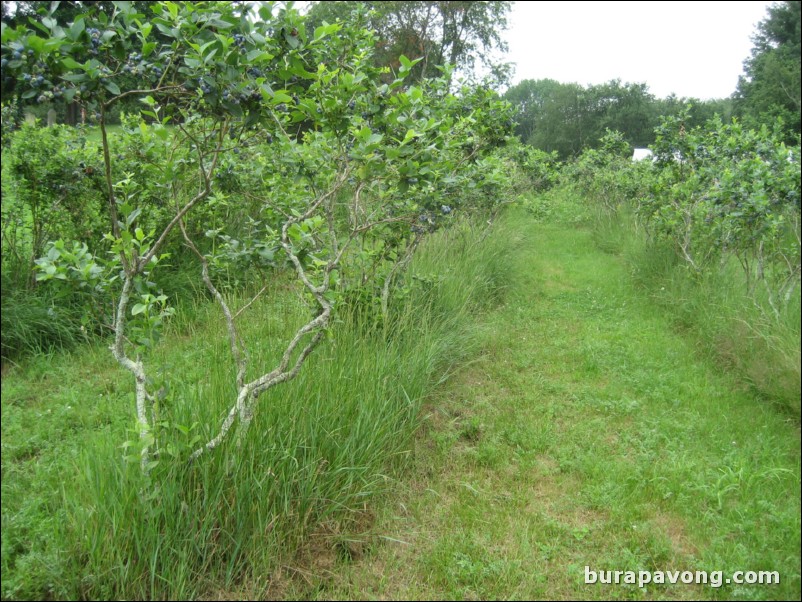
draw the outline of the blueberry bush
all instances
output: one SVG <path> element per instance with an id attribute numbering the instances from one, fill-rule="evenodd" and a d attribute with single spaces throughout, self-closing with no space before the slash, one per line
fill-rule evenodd
<path id="1" fill-rule="evenodd" d="M 99 124 L 100 151 L 79 163 L 67 157 L 53 165 L 52 185 L 42 195 L 62 194 L 79 208 L 72 228 L 59 228 L 60 238 L 46 248 L 50 234 L 33 228 L 29 234 L 40 286 L 74 287 L 78 294 L 90 290 L 111 299 L 112 354 L 134 377 L 141 468 L 146 473 L 159 461 L 160 433 L 152 409 L 156 402 L 147 362 L 173 307 L 159 284 L 168 263 L 196 261 L 203 286 L 220 307 L 236 372 L 236 395 L 220 428 L 187 455 L 193 460 L 221 444 L 232 431 L 246 432 L 263 391 L 295 377 L 310 354 L 320 344 L 339 304 L 367 295 L 386 313 L 393 284 L 424 236 L 470 211 L 493 211 L 504 183 L 504 170 L 493 168 L 492 150 L 503 145 L 512 126 L 508 106 L 482 87 L 453 90 L 448 67 L 439 79 L 408 81 L 416 62 L 401 55 L 396 73 L 371 65 L 374 40 L 358 11 L 348 23 L 324 23 L 309 31 L 301 13 L 277 3 L 264 3 L 252 14 L 251 5 L 213 2 L 157 2 L 145 16 L 127 2 L 115 2 L 111 14 L 90 9 L 70 23 L 58 23 L 51 11 L 26 25 L 2 28 L 3 78 L 11 78 L 21 102 L 76 102 Z M 256 274 L 269 281 L 271 270 L 290 270 L 303 290 L 310 317 L 287 343 L 277 365 L 252 371 L 236 324 L 249 304 L 235 312 L 220 289 L 220 273 Z M 123 119 L 123 133 L 110 136 L 110 116 L 135 100 L 142 110 Z M 70 181 L 91 187 L 91 196 L 78 196 L 57 188 Z M 29 196 L 28 206 L 52 210 L 50 196 Z M 92 179 L 69 177 L 69 170 L 81 170 Z"/>

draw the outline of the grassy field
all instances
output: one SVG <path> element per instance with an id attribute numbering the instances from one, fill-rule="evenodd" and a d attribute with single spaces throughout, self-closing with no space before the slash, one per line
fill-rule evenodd
<path id="1" fill-rule="evenodd" d="M 630 267 L 619 253 L 600 252 L 593 229 L 580 224 L 530 222 L 521 252 L 510 259 L 517 278 L 504 306 L 491 314 L 483 329 L 481 360 L 467 365 L 426 404 L 425 426 L 416 441 L 412 470 L 396 484 L 372 527 L 351 536 L 347 557 L 312 549 L 288 599 L 800 599 L 800 436 L 798 423 L 754 393 L 736 373 L 724 373 L 694 337 L 677 332 L 674 316 L 631 286 Z M 722 571 L 722 585 L 610 585 L 585 583 L 585 566 L 591 570 L 658 571 Z M 780 585 L 739 585 L 725 582 L 737 571 L 777 571 Z"/>
<path id="2" fill-rule="evenodd" d="M 164 461 L 148 483 L 123 459 L 123 443 L 133 437 L 132 385 L 102 346 L 36 359 L 4 372 L 2 384 L 2 594 L 4 599 L 76 598 L 497 599 L 798 599 L 800 595 L 800 435 L 798 422 L 757 395 L 736 373 L 724 371 L 690 333 L 678 331 L 676 317 L 632 285 L 631 268 L 619 251 L 599 248 L 599 238 L 572 208 L 540 220 L 523 211 L 511 212 L 487 239 L 467 228 L 430 242 L 415 263 L 412 289 L 386 329 L 366 329 L 346 314 L 297 380 L 266 397 L 243 450 L 211 455 L 196 465 Z M 173 374 L 163 403 L 179 458 L 193 436 L 212 434 L 232 395 L 228 352 L 212 307 L 201 303 L 177 316 L 156 360 Z M 585 566 L 593 570 L 721 570 L 725 579 L 737 571 L 778 571 L 780 585 L 672 585 L 650 586 L 584 584 Z M 244 334 L 257 348 L 255 363 L 272 361 L 287 330 L 301 318 L 291 289 L 250 309 Z"/>

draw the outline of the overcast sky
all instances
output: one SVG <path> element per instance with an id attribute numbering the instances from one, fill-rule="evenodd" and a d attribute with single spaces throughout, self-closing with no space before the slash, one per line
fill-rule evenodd
<path id="1" fill-rule="evenodd" d="M 506 36 L 510 50 L 505 60 L 516 63 L 514 80 L 551 78 L 564 83 L 597 84 L 618 78 L 625 82 L 647 83 L 651 92 L 660 98 L 674 93 L 678 96 L 704 99 L 728 97 L 734 92 L 745 59 L 749 56 L 756 24 L 766 16 L 766 9 L 772 2 L 744 1 L 711 2 L 701 1 L 555 2 L 514 2 Z"/>

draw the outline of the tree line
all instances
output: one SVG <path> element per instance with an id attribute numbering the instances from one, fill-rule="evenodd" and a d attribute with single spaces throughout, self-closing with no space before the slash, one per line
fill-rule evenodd
<path id="1" fill-rule="evenodd" d="M 509 89 L 505 96 L 517 109 L 516 132 L 523 142 L 547 152 L 557 152 L 561 160 L 576 156 L 585 148 L 595 148 L 607 130 L 621 131 L 631 147 L 644 147 L 654 143 L 654 129 L 658 124 L 661 116 L 674 115 L 691 104 L 690 117 L 693 125 L 701 125 L 716 113 L 728 119 L 732 113 L 732 101 L 728 99 L 703 101 L 672 96 L 660 100 L 650 93 L 645 83 L 626 83 L 616 79 L 603 84 L 583 86 L 576 83 L 561 83 L 551 79 L 525 80 Z"/>
<path id="2" fill-rule="evenodd" d="M 584 148 L 597 148 L 606 130 L 620 131 L 630 147 L 644 147 L 655 143 L 655 129 L 663 118 L 683 114 L 688 128 L 700 126 L 716 115 L 726 122 L 735 117 L 749 127 L 759 129 L 763 124 L 773 127 L 776 120 L 781 119 L 784 142 L 792 144 L 799 139 L 800 131 L 800 1 L 786 1 L 770 7 L 766 18 L 758 25 L 751 54 L 744 62 L 744 72 L 739 81 L 737 88 L 729 98 L 708 100 L 675 97 L 658 98 L 651 94 L 646 83 L 631 83 L 614 80 L 602 84 L 585 86 L 575 83 L 562 83 L 551 79 L 525 80 L 510 88 L 505 96 L 517 109 L 516 132 L 522 141 L 547 152 L 557 152 L 561 159 L 577 156 Z"/>

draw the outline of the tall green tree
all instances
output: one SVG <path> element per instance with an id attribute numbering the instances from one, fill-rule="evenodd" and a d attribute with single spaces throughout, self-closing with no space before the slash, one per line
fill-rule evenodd
<path id="1" fill-rule="evenodd" d="M 595 117 L 595 128 L 602 135 L 606 129 L 622 132 L 626 141 L 632 147 L 643 147 L 651 143 L 654 137 L 653 131 L 656 119 L 655 110 L 655 98 L 648 90 L 646 83 L 623 83 L 619 80 L 614 80 L 607 83 L 595 86 L 590 86 L 588 91 L 592 98 Z"/>
<path id="2" fill-rule="evenodd" d="M 800 133 L 802 106 L 802 83 L 800 79 L 801 47 L 802 32 L 800 27 L 802 2 L 795 0 L 775 4 L 768 9 L 768 16 L 758 25 L 753 40 L 754 45 L 750 56 L 744 63 L 744 74 L 740 79 L 734 97 L 736 114 L 752 125 L 769 124 L 780 118 L 785 122 L 786 142 L 798 140 Z"/>
<path id="3" fill-rule="evenodd" d="M 664 98 L 656 99 L 655 104 L 655 112 L 657 121 L 651 127 L 656 127 L 661 117 L 683 116 L 683 122 L 690 128 L 702 127 L 711 119 L 718 115 L 723 122 L 729 122 L 733 116 L 733 98 L 703 100 L 691 97 L 679 97 L 672 94 Z M 652 141 L 655 135 L 652 134 Z"/>
<path id="4" fill-rule="evenodd" d="M 555 92 L 562 84 L 556 80 L 548 79 L 535 80 L 527 79 L 509 88 L 505 94 L 505 98 L 516 108 L 517 114 L 515 132 L 523 142 L 529 142 L 536 129 L 536 123 L 544 111 L 546 103 L 552 98 Z"/>
<path id="5" fill-rule="evenodd" d="M 621 131 L 629 146 L 645 146 L 653 140 L 652 128 L 657 124 L 655 98 L 649 93 L 646 84 L 623 83 L 619 80 L 585 87 L 575 83 L 560 83 L 554 80 L 526 80 L 509 89 L 505 96 L 518 110 L 517 126 L 516 131 L 523 141 L 548 152 L 556 151 L 563 159 L 577 154 L 587 147 L 596 145 L 607 129 Z"/>
<path id="6" fill-rule="evenodd" d="M 516 133 L 522 141 L 547 152 L 556 151 L 562 159 L 577 155 L 586 148 L 598 148 L 602 138 L 608 130 L 620 132 L 629 147 L 643 147 L 652 144 L 655 138 L 654 130 L 661 116 L 687 115 L 689 127 L 700 126 L 716 115 L 727 121 L 732 116 L 731 99 L 702 101 L 697 99 L 680 98 L 672 95 L 664 99 L 655 98 L 644 83 L 623 83 L 617 79 L 602 84 L 585 86 L 574 83 L 562 83 L 549 79 L 537 80 L 525 80 L 511 87 L 504 96 L 517 110 Z"/>
<path id="7" fill-rule="evenodd" d="M 489 57 L 493 50 L 506 51 L 507 46 L 501 35 L 507 26 L 507 17 L 511 8 L 511 2 L 461 1 L 395 1 L 377 2 L 331 1 L 313 3 L 309 13 L 312 23 L 318 24 L 324 21 L 331 23 L 348 19 L 352 12 L 363 6 L 371 11 L 370 26 L 377 34 L 374 58 L 377 65 L 391 68 L 395 73 L 399 67 L 398 56 L 404 55 L 411 59 L 421 59 L 414 68 L 412 76 L 415 80 L 437 76 L 441 73 L 438 68 L 448 63 L 456 66 L 459 72 L 472 75 L 480 65 L 498 74 L 504 72 L 501 66 L 493 64 Z"/>

